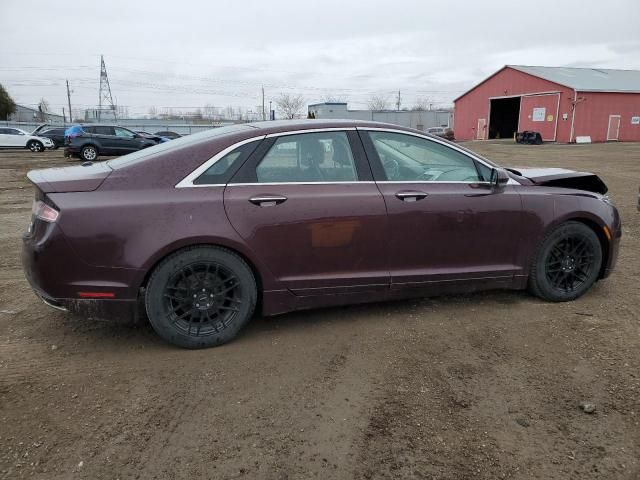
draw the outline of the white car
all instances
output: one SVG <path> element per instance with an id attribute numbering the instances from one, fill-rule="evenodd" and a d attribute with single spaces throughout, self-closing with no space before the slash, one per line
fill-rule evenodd
<path id="1" fill-rule="evenodd" d="M 0 148 L 27 148 L 34 152 L 40 152 L 45 150 L 45 148 L 49 149 L 55 146 L 51 139 L 32 135 L 20 129 L 5 127 L 0 127 Z"/>

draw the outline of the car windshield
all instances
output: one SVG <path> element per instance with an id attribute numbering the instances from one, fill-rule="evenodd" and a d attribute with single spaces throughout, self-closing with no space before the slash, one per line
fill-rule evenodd
<path id="1" fill-rule="evenodd" d="M 182 147 L 198 143 L 215 137 L 239 132 L 249 129 L 255 128 L 247 125 L 233 125 L 231 126 L 214 128 L 183 137 L 178 138 L 169 142 L 162 143 L 137 151 L 109 161 L 107 163 L 112 169 L 116 169 L 136 163 L 156 154 L 173 149 L 178 149 Z"/>

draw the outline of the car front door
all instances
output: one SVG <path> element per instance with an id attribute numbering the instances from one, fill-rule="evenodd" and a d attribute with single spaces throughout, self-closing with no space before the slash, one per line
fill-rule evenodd
<path id="1" fill-rule="evenodd" d="M 360 132 L 378 186 L 384 197 L 389 217 L 390 249 L 391 255 L 389 262 L 393 287 L 430 285 L 434 282 L 477 281 L 484 282 L 488 279 L 509 282 L 521 269 L 517 264 L 517 251 L 522 219 L 521 198 L 510 185 L 495 190 L 489 182 L 493 167 L 480 161 L 462 150 L 438 140 L 402 132 L 378 130 Z"/>
<path id="2" fill-rule="evenodd" d="M 143 142 L 142 138 L 131 131 L 127 129 L 119 127 L 114 127 L 116 139 L 116 143 L 120 154 L 124 154 L 139 150 Z"/>
<path id="3" fill-rule="evenodd" d="M 356 131 L 352 129 L 269 135 L 254 154 L 233 177 L 224 192 L 224 204 L 230 222 L 249 247 L 263 260 L 282 287 L 301 295 L 388 290 L 390 281 L 387 265 L 387 217 L 384 201 L 374 182 Z"/>

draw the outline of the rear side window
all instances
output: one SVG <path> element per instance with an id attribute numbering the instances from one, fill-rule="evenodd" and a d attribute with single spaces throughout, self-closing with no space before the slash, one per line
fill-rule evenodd
<path id="1" fill-rule="evenodd" d="M 113 127 L 105 126 L 93 126 L 95 127 L 91 127 L 93 131 L 90 133 L 94 133 L 100 135 L 115 135 L 114 129 Z"/>
<path id="2" fill-rule="evenodd" d="M 237 170 L 258 146 L 260 139 L 241 146 L 228 153 L 216 162 L 193 182 L 194 185 L 226 184 Z"/>
<path id="3" fill-rule="evenodd" d="M 341 182 L 357 181 L 357 177 L 354 160 L 349 144 L 346 132 L 317 132 L 319 133 L 298 134 L 279 137 L 257 167 L 256 172 L 257 182 L 262 183 L 328 182 Z"/>

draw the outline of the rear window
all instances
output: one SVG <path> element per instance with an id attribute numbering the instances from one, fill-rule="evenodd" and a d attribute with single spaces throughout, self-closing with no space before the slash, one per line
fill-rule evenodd
<path id="1" fill-rule="evenodd" d="M 151 156 L 174 149 L 179 149 L 183 147 L 197 144 L 219 136 L 238 133 L 249 130 L 255 130 L 259 136 L 259 131 L 254 127 L 247 125 L 233 125 L 231 126 L 214 128 L 175 139 L 168 142 L 161 143 L 123 156 L 115 159 L 107 161 L 110 168 L 116 169 L 131 165 L 142 161 Z"/>

